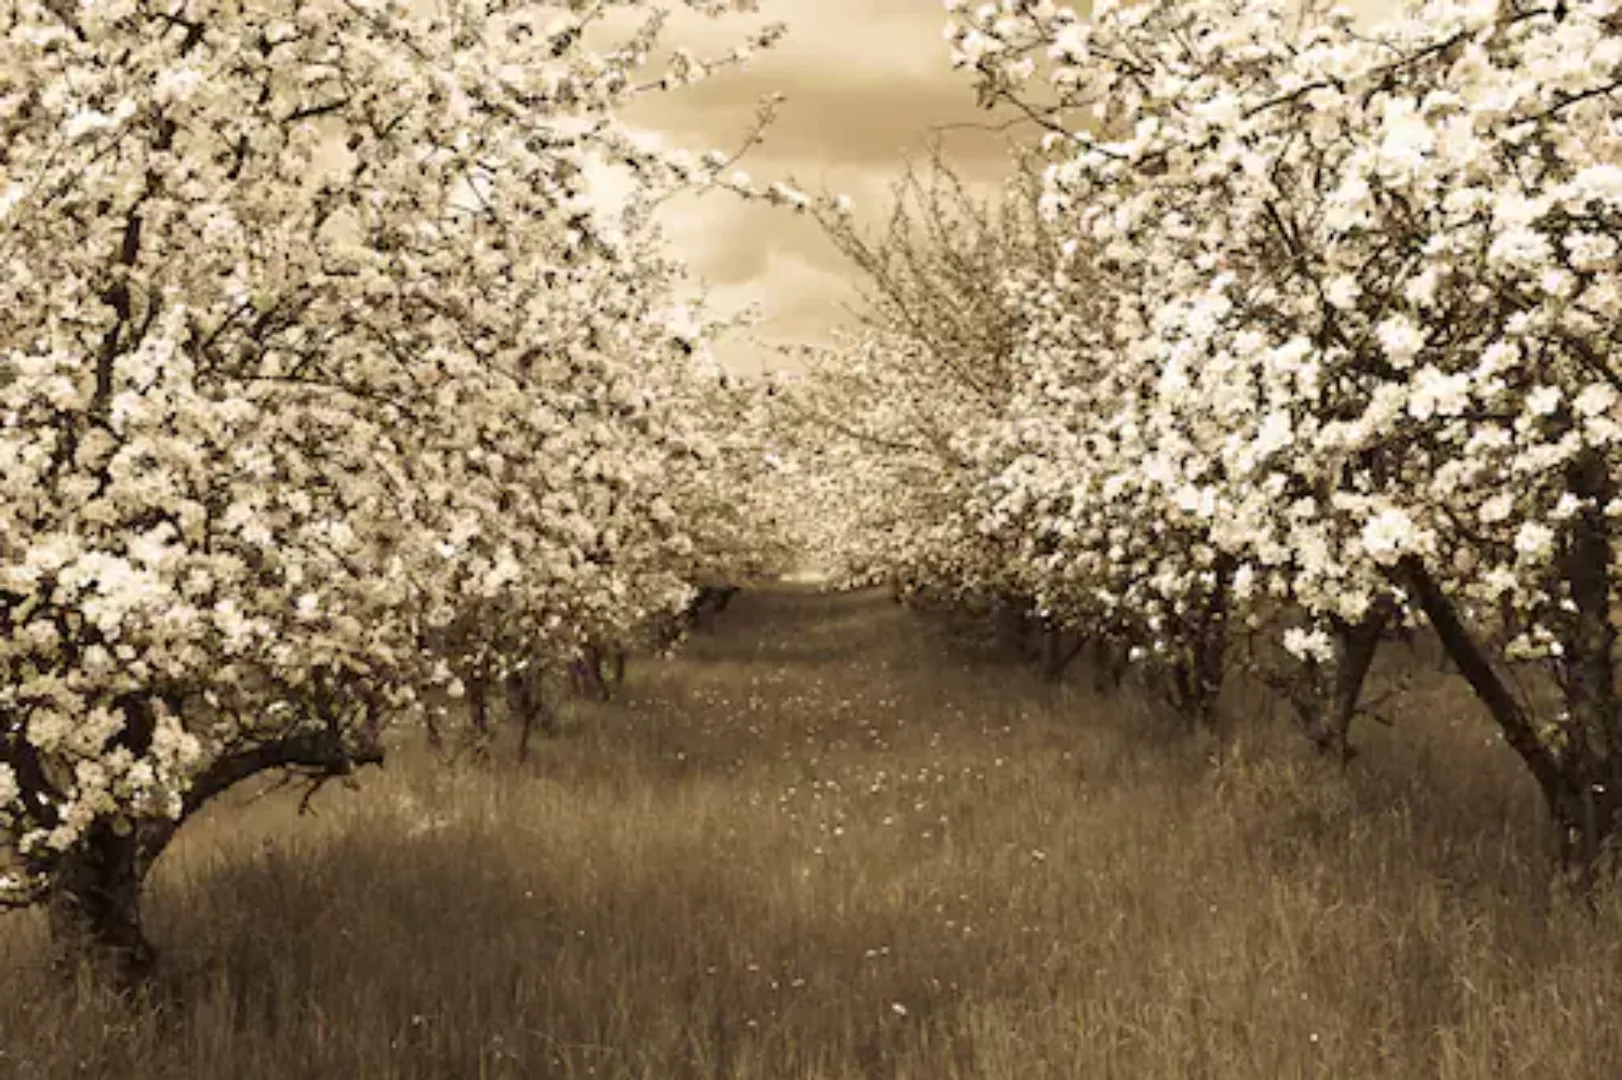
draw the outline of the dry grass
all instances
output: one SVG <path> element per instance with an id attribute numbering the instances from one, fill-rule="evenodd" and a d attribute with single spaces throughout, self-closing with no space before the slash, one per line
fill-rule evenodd
<path id="1" fill-rule="evenodd" d="M 39 964 L 39 925 L 26 916 L 0 921 L 0 950 L 11 990 L 0 1003 L 0 1075 L 23 1077 L 255 1078 L 422 1077 L 854 1078 L 1233 1077 L 1614 1078 L 1622 1074 L 1622 1028 L 1612 1019 L 1622 988 L 1622 903 L 1590 916 L 1549 895 L 1534 795 L 1456 690 L 1440 682 L 1407 710 L 1413 722 L 1378 738 L 1349 778 L 1322 770 L 1281 730 L 1249 723 L 1221 751 L 1168 735 L 1137 705 L 1048 688 L 880 597 L 780 594 L 740 598 L 718 631 L 678 661 L 636 667 L 626 701 L 582 713 L 531 773 L 438 773 L 403 753 L 359 795 L 323 792 L 318 818 L 295 819 L 285 798 L 225 806 L 192 827 L 161 867 L 147 909 L 167 971 L 151 1002 L 134 1009 L 53 986 Z"/>

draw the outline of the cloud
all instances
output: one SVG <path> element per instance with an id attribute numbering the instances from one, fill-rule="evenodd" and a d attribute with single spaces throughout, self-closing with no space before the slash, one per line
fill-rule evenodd
<path id="1" fill-rule="evenodd" d="M 758 14 L 710 19 L 678 8 L 666 22 L 665 42 L 688 46 L 701 55 L 722 53 L 746 34 L 769 23 L 785 23 L 789 33 L 778 49 L 762 56 L 760 63 L 768 66 L 780 58 L 816 58 L 823 63 L 831 80 L 859 70 L 928 73 L 945 66 L 948 50 L 941 33 L 949 18 L 938 0 L 761 0 Z M 640 23 L 641 16 L 625 11 L 602 21 L 607 35 L 620 34 Z"/>
<path id="2" fill-rule="evenodd" d="M 743 283 L 767 271 L 775 254 L 788 253 L 829 273 L 844 274 L 850 267 L 812 218 L 783 208 L 744 200 L 728 191 L 713 191 L 700 196 L 682 194 L 663 207 L 658 218 L 668 241 L 686 260 L 694 273 L 719 286 Z M 847 178 L 855 182 L 842 184 L 835 189 L 852 195 L 858 217 L 864 224 L 876 224 L 884 219 L 892 202 L 889 189 L 896 179 L 891 171 L 869 170 Z M 784 173 L 801 173 L 791 161 L 789 169 L 767 171 L 763 176 L 775 179 Z"/>
<path id="3" fill-rule="evenodd" d="M 751 159 L 820 160 L 830 170 L 895 166 L 905 155 L 921 153 L 929 144 L 932 127 L 953 126 L 939 135 L 953 156 L 974 167 L 998 166 L 1007 159 L 1008 135 L 984 130 L 991 116 L 975 108 L 970 84 L 943 66 L 936 78 L 917 74 L 855 71 L 832 78 L 820 67 L 763 68 L 713 78 L 673 92 L 648 95 L 626 114 L 633 123 L 664 132 L 672 142 L 697 150 L 734 148 L 751 128 L 759 101 L 777 91 L 785 96 L 761 146 L 751 152 Z"/>
<path id="4" fill-rule="evenodd" d="M 830 271 L 786 249 L 772 249 L 760 274 L 733 284 L 714 285 L 707 293 L 707 305 L 717 314 L 731 314 L 753 307 L 761 318 L 756 325 L 722 339 L 716 350 L 722 361 L 738 370 L 756 370 L 785 366 L 786 361 L 773 346 L 827 341 L 832 329 L 853 323 L 845 307 L 856 300 L 853 280 L 847 273 Z"/>
<path id="5" fill-rule="evenodd" d="M 625 121 L 694 151 L 736 149 L 752 127 L 760 100 L 771 93 L 785 95 L 774 124 L 739 165 L 762 183 L 790 177 L 808 190 L 851 195 L 860 221 L 875 226 L 886 218 L 905 160 L 921 160 L 935 139 L 963 174 L 980 185 L 990 185 L 1009 171 L 1009 136 L 984 129 L 998 119 L 976 109 L 970 78 L 951 70 L 941 32 L 947 17 L 938 0 L 763 0 L 758 18 L 709 20 L 678 13 L 667 24 L 665 42 L 687 45 L 703 56 L 721 53 L 750 29 L 778 19 L 789 23 L 789 33 L 777 47 L 760 54 L 746 70 L 722 70 L 713 77 L 680 90 L 646 95 L 625 112 Z M 659 216 L 667 236 L 723 310 L 733 310 L 753 296 L 768 314 L 761 335 L 797 341 L 825 340 L 833 329 L 851 322 L 842 305 L 855 300 L 853 269 L 811 220 L 779 208 L 746 203 L 724 192 L 673 198 Z M 732 341 L 721 348 L 722 355 L 750 367 L 777 360 L 757 348 Z"/>
<path id="6" fill-rule="evenodd" d="M 708 293 L 710 303 L 719 311 L 736 311 L 752 304 L 759 309 L 763 321 L 755 332 L 779 338 L 790 337 L 796 340 L 811 340 L 823 337 L 830 324 L 846 322 L 841 305 L 855 300 L 855 284 L 850 275 L 825 269 L 793 252 L 779 249 L 773 251 L 760 275 L 740 283 L 712 285 Z M 773 287 L 765 290 L 759 287 L 760 281 L 770 281 Z"/>
<path id="7" fill-rule="evenodd" d="M 678 11 L 667 24 L 665 42 L 690 46 L 701 55 L 720 55 L 749 31 L 773 20 L 789 24 L 789 34 L 777 47 L 761 54 L 744 71 L 724 70 L 692 87 L 642 98 L 624 114 L 627 121 L 694 151 L 735 149 L 751 127 L 759 100 L 769 93 L 785 94 L 777 122 L 741 164 L 760 182 L 792 177 L 809 190 L 849 193 L 856 201 L 860 221 L 881 223 L 891 202 L 890 190 L 908 156 L 920 158 L 933 130 L 945 124 L 941 145 L 959 173 L 986 191 L 1010 171 L 1007 134 L 984 130 L 1005 118 L 977 110 L 970 77 L 950 69 L 941 31 L 948 18 L 938 0 L 761 0 L 759 16 L 711 20 Z M 811 221 L 780 209 L 751 205 L 721 192 L 673 199 L 660 216 L 668 237 L 726 311 L 756 297 L 770 315 L 759 334 L 774 339 L 816 341 L 850 320 L 839 305 L 855 295 L 851 269 Z M 781 363 L 767 351 L 735 340 L 720 347 L 727 361 L 751 369 Z M 1351 0 L 1365 21 L 1392 12 L 1397 0 Z M 1030 142 L 1035 134 L 1027 129 L 1016 134 Z"/>

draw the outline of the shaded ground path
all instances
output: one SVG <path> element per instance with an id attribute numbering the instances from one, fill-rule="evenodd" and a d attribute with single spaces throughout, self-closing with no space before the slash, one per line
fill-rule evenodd
<path id="1" fill-rule="evenodd" d="M 901 665 L 939 664 L 941 647 L 953 641 L 951 633 L 944 620 L 926 618 L 890 600 L 886 589 L 831 593 L 793 586 L 774 586 L 739 593 L 725 611 L 710 617 L 692 636 L 679 658 L 698 664 L 735 661 L 791 666 L 808 673 L 844 670 L 853 683 Z"/>
<path id="2" fill-rule="evenodd" d="M 942 617 L 914 612 L 892 602 L 884 589 L 829 594 L 789 586 L 741 592 L 727 609 L 701 626 L 673 660 L 633 660 L 631 681 L 617 716 L 612 708 L 603 721 L 651 726 L 678 740 L 691 767 L 748 764 L 755 749 L 765 749 L 764 760 L 782 761 L 784 755 L 887 750 L 939 743 L 946 728 L 1002 736 L 1045 706 L 1034 680 L 1003 649 Z M 630 736 L 623 728 L 609 738 Z"/>

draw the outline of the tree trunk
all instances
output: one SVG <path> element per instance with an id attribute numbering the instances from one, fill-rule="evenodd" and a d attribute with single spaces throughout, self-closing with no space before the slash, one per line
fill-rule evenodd
<path id="1" fill-rule="evenodd" d="M 1055 632 L 1061 645 L 1059 652 L 1050 666 L 1048 674 L 1050 682 L 1061 682 L 1065 675 L 1087 644 L 1087 637 L 1077 634 L 1069 645 L 1063 645 L 1064 632 L 1062 629 Z"/>
<path id="2" fill-rule="evenodd" d="M 1564 856 L 1567 866 L 1591 880 L 1607 842 L 1622 824 L 1622 716 L 1618 709 L 1613 666 L 1616 632 L 1610 617 L 1612 540 L 1604 508 L 1616 494 L 1604 458 L 1589 450 L 1573 461 L 1570 474 L 1570 491 L 1586 502 L 1575 518 L 1563 568 L 1576 611 L 1571 618 L 1562 662 L 1563 686 L 1568 720 L 1560 759 L 1566 779 L 1565 803 L 1557 819 L 1565 828 Z"/>
<path id="3" fill-rule="evenodd" d="M 1562 865 L 1583 886 L 1593 886 L 1607 845 L 1622 827 L 1622 768 L 1617 755 L 1608 752 L 1618 738 L 1615 701 L 1608 672 L 1600 672 L 1596 655 L 1583 653 L 1614 637 L 1614 629 L 1602 629 L 1593 624 L 1593 576 L 1592 566 L 1571 583 L 1578 613 L 1568 657 L 1565 719 L 1557 724 L 1564 745 L 1558 752 L 1540 735 L 1535 724 L 1493 668 L 1483 649 L 1462 623 L 1452 605 L 1417 558 L 1408 557 L 1399 567 L 1460 671 L 1501 730 L 1508 746 L 1518 754 L 1538 785 L 1555 828 Z M 1580 536 L 1571 555 L 1573 570 L 1583 543 Z"/>
<path id="4" fill-rule="evenodd" d="M 1166 699 L 1176 717 L 1190 728 L 1199 726 L 1196 717 L 1198 706 L 1192 663 L 1185 657 L 1178 657 L 1170 665 L 1167 671 Z"/>
<path id="5" fill-rule="evenodd" d="M 1130 648 L 1122 642 L 1113 641 L 1107 634 L 1097 633 L 1092 640 L 1094 648 L 1094 671 L 1093 686 L 1095 693 L 1114 693 L 1119 691 L 1125 679 L 1126 672 L 1130 662 Z"/>
<path id="6" fill-rule="evenodd" d="M 1332 634 L 1335 646 L 1335 658 L 1326 700 L 1317 703 L 1306 733 L 1320 753 L 1344 766 L 1350 763 L 1357 753 L 1350 743 L 1350 732 L 1360 699 L 1364 682 L 1378 648 L 1390 611 L 1386 605 L 1376 604 L 1355 624 L 1335 619 Z"/>
<path id="7" fill-rule="evenodd" d="M 537 694 L 527 692 L 525 704 L 521 714 L 521 727 L 518 754 L 520 763 L 526 763 L 530 760 L 532 739 L 535 728 L 539 726 L 548 737 L 555 735 L 555 722 L 551 707 Z"/>
<path id="8" fill-rule="evenodd" d="M 600 646 L 590 646 L 587 652 L 588 669 L 595 697 L 600 701 L 607 702 L 611 697 L 611 692 L 608 684 L 604 667 L 604 655 Z"/>
<path id="9" fill-rule="evenodd" d="M 570 666 L 571 684 L 577 696 L 602 701 L 609 701 L 610 693 L 604 677 L 602 652 L 594 645 L 586 645 L 580 652 Z"/>
<path id="10" fill-rule="evenodd" d="M 324 729 L 251 746 L 216 759 L 194 779 L 185 792 L 177 818 L 148 818 L 131 824 L 127 819 L 95 820 L 77 844 L 40 865 L 51 884 L 44 899 L 49 927 L 60 964 L 76 973 L 84 967 L 113 979 L 123 988 L 134 989 L 153 969 L 157 953 L 143 932 L 140 908 L 141 892 L 148 872 L 182 826 L 210 800 L 245 779 L 273 769 L 300 769 L 314 780 L 351 774 L 358 765 L 382 765 L 384 753 L 378 744 L 346 745 L 333 731 Z"/>
<path id="11" fill-rule="evenodd" d="M 532 741 L 535 729 L 539 727 L 544 734 L 550 737 L 556 734 L 555 714 L 542 693 L 540 686 L 539 666 L 535 665 L 528 669 L 514 673 L 510 678 L 510 691 L 509 698 L 520 721 L 518 756 L 519 763 L 528 763 L 532 754 Z"/>
<path id="12" fill-rule="evenodd" d="M 1040 663 L 1043 652 L 1043 637 L 1045 620 L 1034 614 L 1028 607 L 1020 611 L 1018 638 L 1023 657 L 1029 662 Z"/>
<path id="13" fill-rule="evenodd" d="M 51 888 L 46 901 L 50 931 L 60 966 L 75 973 L 86 965 L 96 976 L 110 978 L 117 986 L 130 987 L 140 982 L 152 969 L 157 954 L 143 932 L 140 914 L 140 895 L 146 868 L 156 852 L 143 854 L 138 833 L 123 820 L 119 827 L 108 821 L 95 822 L 79 842 L 61 855 L 54 868 Z"/>
<path id="14" fill-rule="evenodd" d="M 1209 731 L 1216 730 L 1216 707 L 1223 685 L 1228 655 L 1228 620 L 1231 597 L 1230 585 L 1235 563 L 1229 556 L 1219 556 L 1214 571 L 1215 577 L 1185 648 L 1185 656 L 1177 661 L 1174 671 L 1174 689 L 1179 699 L 1178 706 L 1190 726 Z"/>
<path id="15" fill-rule="evenodd" d="M 490 755 L 493 736 L 489 713 L 490 686 L 487 678 L 482 672 L 465 683 L 472 727 L 471 739 L 474 758 L 485 761 Z"/>
<path id="16" fill-rule="evenodd" d="M 1043 621 L 1041 674 L 1043 681 L 1054 683 L 1062 681 L 1064 674 L 1081 649 L 1084 640 L 1072 646 L 1067 646 L 1065 629 L 1052 618 Z"/>

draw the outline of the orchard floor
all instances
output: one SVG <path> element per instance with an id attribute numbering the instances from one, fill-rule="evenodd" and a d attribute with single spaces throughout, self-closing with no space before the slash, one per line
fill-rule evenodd
<path id="1" fill-rule="evenodd" d="M 34 915 L 0 918 L 0 1076 L 236 1080 L 433 1077 L 758 1078 L 1292 1078 L 1622 1076 L 1622 904 L 1588 915 L 1550 893 L 1533 794 L 1451 683 L 1427 682 L 1345 778 L 1312 762 L 1258 700 L 1229 702 L 1235 728 L 1221 745 L 1178 734 L 1132 693 L 1094 698 L 1078 684 L 1051 688 L 962 624 L 897 608 L 877 592 L 829 596 L 785 589 L 743 595 L 676 660 L 636 660 L 619 701 L 576 708 L 530 766 L 436 767 L 420 748 L 403 747 L 357 791 L 322 791 L 315 816 L 296 817 L 289 794 L 237 795 L 188 828 L 156 873 L 146 912 L 164 967 L 148 1001 L 132 1007 L 51 981 Z"/>

